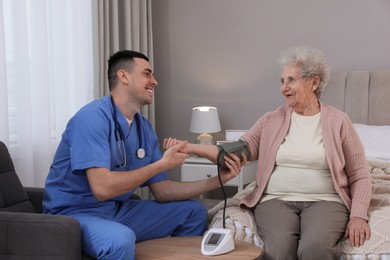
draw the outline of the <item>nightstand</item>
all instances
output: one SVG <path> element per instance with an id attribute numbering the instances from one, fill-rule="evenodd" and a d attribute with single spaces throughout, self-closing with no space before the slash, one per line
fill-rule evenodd
<path id="1" fill-rule="evenodd" d="M 196 181 L 213 177 L 217 175 L 217 167 L 214 163 L 203 157 L 191 156 L 186 159 L 184 163 L 181 167 L 181 181 Z M 238 192 L 243 190 L 246 185 L 256 180 L 257 161 L 252 161 L 254 162 L 249 162 L 243 166 L 241 171 L 239 175 L 225 184 L 224 186 L 230 186 L 237 187 Z"/>

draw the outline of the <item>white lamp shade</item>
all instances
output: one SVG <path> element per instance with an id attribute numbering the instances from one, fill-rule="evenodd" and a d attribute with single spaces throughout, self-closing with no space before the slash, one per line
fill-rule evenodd
<path id="1" fill-rule="evenodd" d="M 221 129 L 217 108 L 214 107 L 203 106 L 199 107 L 196 107 L 192 109 L 191 120 L 190 124 L 189 131 L 193 133 L 213 133 L 221 131 Z"/>

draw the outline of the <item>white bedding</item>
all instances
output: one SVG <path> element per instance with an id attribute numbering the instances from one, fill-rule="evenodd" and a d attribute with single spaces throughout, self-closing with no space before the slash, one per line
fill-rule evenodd
<path id="1" fill-rule="evenodd" d="M 390 254 L 385 254 L 381 255 L 375 254 L 369 254 L 367 255 L 345 255 L 341 256 L 340 260 L 390 260 Z"/>
<path id="2" fill-rule="evenodd" d="M 390 162 L 390 126 L 388 125 L 378 126 L 372 125 L 358 124 L 354 124 L 355 129 L 357 132 L 362 142 L 365 149 L 366 156 L 368 160 L 373 160 Z"/>
<path id="3" fill-rule="evenodd" d="M 344 241 L 342 244 L 342 248 L 346 258 L 343 259 L 390 259 L 390 163 L 375 161 L 368 161 L 368 165 L 372 179 L 372 194 L 369 211 L 368 210 L 369 218 L 369 223 L 371 230 L 371 239 L 366 241 L 361 247 L 351 247 L 348 241 Z"/>

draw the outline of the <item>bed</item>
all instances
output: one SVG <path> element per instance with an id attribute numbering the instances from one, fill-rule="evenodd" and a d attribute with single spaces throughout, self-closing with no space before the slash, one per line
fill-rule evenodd
<path id="1" fill-rule="evenodd" d="M 371 259 L 390 260 L 390 104 L 389 100 L 390 94 L 390 70 L 381 70 L 379 71 L 365 71 L 335 72 L 331 73 L 330 80 L 321 98 L 322 101 L 334 106 L 348 114 L 364 145 L 367 158 L 368 167 L 372 176 L 373 190 L 369 211 L 370 219 L 369 223 L 372 234 L 371 238 L 362 247 L 351 247 L 348 240 L 341 241 L 341 245 L 343 253 L 341 260 L 356 260 Z M 254 183 L 247 186 L 243 191 L 228 199 L 226 215 L 226 227 L 233 230 L 235 238 L 249 242 L 261 247 L 264 245 L 257 234 L 253 218 L 250 213 L 241 210 L 237 207 L 239 200 L 247 194 L 253 188 Z M 219 203 L 209 210 L 210 227 L 219 227 L 223 224 L 221 220 L 223 203 Z"/>

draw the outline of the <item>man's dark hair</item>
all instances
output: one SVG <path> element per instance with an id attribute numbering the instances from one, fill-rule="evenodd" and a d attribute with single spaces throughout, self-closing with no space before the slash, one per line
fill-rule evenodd
<path id="1" fill-rule="evenodd" d="M 139 52 L 128 50 L 123 50 L 117 52 L 110 57 L 108 61 L 108 71 L 107 73 L 109 85 L 109 89 L 111 92 L 113 88 L 116 84 L 117 78 L 117 74 L 118 70 L 123 69 L 129 72 L 132 70 L 134 63 L 134 58 L 140 58 L 149 61 L 148 57 L 145 55 Z"/>

